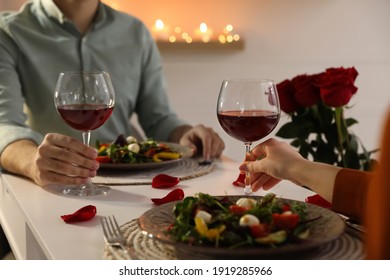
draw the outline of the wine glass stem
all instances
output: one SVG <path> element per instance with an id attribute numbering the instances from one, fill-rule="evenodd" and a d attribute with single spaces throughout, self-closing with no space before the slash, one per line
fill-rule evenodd
<path id="1" fill-rule="evenodd" d="M 246 171 L 248 172 L 245 172 L 245 184 L 244 195 L 250 195 L 252 193 L 251 186 L 251 179 L 250 172 Z M 245 142 L 245 159 L 246 159 L 248 154 L 250 154 L 251 148 L 251 142 Z"/>
<path id="2" fill-rule="evenodd" d="M 89 146 L 90 142 L 91 131 L 89 130 L 87 131 L 83 131 L 82 133 L 82 137 L 84 145 L 85 145 Z"/>
<path id="3" fill-rule="evenodd" d="M 91 131 L 89 130 L 85 131 L 83 131 L 82 134 L 83 144 L 89 146 L 90 143 Z M 93 180 L 89 179 L 89 183 L 92 183 L 92 181 Z M 84 186 L 85 188 L 85 185 Z"/>

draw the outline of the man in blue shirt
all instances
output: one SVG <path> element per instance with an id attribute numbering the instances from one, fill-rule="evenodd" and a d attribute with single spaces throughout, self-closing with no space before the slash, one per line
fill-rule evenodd
<path id="1" fill-rule="evenodd" d="M 80 140 L 80 132 L 72 129 L 65 124 L 57 114 L 53 101 L 53 90 L 59 73 L 63 71 L 92 70 L 103 70 L 110 73 L 115 90 L 116 99 L 113 113 L 103 126 L 93 131 L 91 144 L 97 139 L 104 142 L 113 140 L 118 134 L 133 135 L 129 120 L 133 113 L 137 114 L 139 121 L 147 136 L 157 140 L 175 142 L 192 147 L 196 153 L 201 153 L 207 159 L 220 156 L 224 148 L 223 140 L 210 128 L 200 125 L 194 127 L 179 118 L 171 108 L 168 101 L 159 53 L 154 41 L 144 24 L 133 16 L 114 10 L 97 0 L 34 0 L 24 5 L 19 12 L 3 12 L 0 17 L 0 166 L 8 171 L 26 176 L 42 186 L 52 183 L 65 184 L 78 184 L 86 182 L 95 175 L 99 165 L 96 159 L 96 149 L 84 146 Z"/>

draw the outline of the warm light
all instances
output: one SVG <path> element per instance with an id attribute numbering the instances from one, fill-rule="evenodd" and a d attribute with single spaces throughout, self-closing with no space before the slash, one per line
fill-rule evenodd
<path id="1" fill-rule="evenodd" d="M 208 28 L 206 23 L 201 23 L 200 26 L 200 32 L 205 33 L 206 33 Z"/>
<path id="2" fill-rule="evenodd" d="M 195 30 L 195 35 L 197 40 L 199 40 L 199 39 L 205 43 L 208 43 L 211 39 L 213 33 L 212 29 L 208 28 L 207 24 L 203 22 L 202 22 L 199 27 L 199 28 Z"/>
<path id="3" fill-rule="evenodd" d="M 168 26 L 160 19 L 156 19 L 155 24 L 152 29 L 153 35 L 156 40 L 163 41 L 167 41 L 169 37 L 169 26 Z"/>
<path id="4" fill-rule="evenodd" d="M 233 30 L 233 26 L 231 24 L 227 24 L 229 25 L 226 25 L 225 30 L 228 32 L 232 32 Z"/>
<path id="5" fill-rule="evenodd" d="M 157 19 L 155 23 L 156 29 L 159 30 L 163 30 L 165 25 L 164 26 L 164 22 L 160 19 Z"/>
<path id="6" fill-rule="evenodd" d="M 184 32 L 183 34 L 182 32 L 182 39 L 186 40 L 189 36 L 188 33 Z"/>
<path id="7" fill-rule="evenodd" d="M 225 44 L 235 42 L 241 40 L 240 36 L 236 33 L 232 32 L 234 28 L 232 24 L 228 24 L 224 26 L 223 30 L 219 34 L 215 34 L 212 28 L 209 27 L 205 22 L 201 22 L 197 28 L 192 32 L 185 32 L 181 26 L 177 25 L 173 28 L 171 28 L 161 19 L 156 19 L 152 31 L 153 37 L 158 41 L 163 41 L 173 43 L 184 42 L 188 43 L 197 42 L 202 42 L 207 43 L 215 41 L 221 44 Z"/>
<path id="8" fill-rule="evenodd" d="M 176 36 L 172 35 L 170 36 L 169 37 L 169 41 L 172 43 L 176 42 Z"/>
<path id="9" fill-rule="evenodd" d="M 219 35 L 219 37 L 218 38 L 221 44 L 225 44 L 226 42 L 226 37 L 223 35 Z"/>

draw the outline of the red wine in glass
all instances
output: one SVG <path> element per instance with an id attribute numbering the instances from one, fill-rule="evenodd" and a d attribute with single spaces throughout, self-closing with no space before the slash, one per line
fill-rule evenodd
<path id="1" fill-rule="evenodd" d="M 107 107 L 106 105 L 92 104 L 75 104 L 73 105 L 61 105 L 57 107 L 58 112 L 62 118 L 68 125 L 77 130 L 84 131 L 93 130 L 99 127 L 104 124 L 111 114 L 113 110 L 113 107 Z"/>
<path id="2" fill-rule="evenodd" d="M 259 110 L 252 110 L 241 112 L 236 110 L 234 111 L 226 111 L 217 113 L 218 120 L 221 126 L 229 135 L 238 140 L 244 142 L 253 142 L 261 139 L 270 134 L 274 129 L 277 125 L 279 121 L 279 114 L 274 112 Z"/>
<path id="3" fill-rule="evenodd" d="M 221 126 L 226 133 L 237 140 L 244 142 L 246 150 L 246 154 L 250 153 L 251 146 L 254 141 L 261 140 L 272 132 L 278 124 L 280 116 L 280 108 L 276 85 L 272 80 L 260 79 L 234 79 L 223 81 L 221 87 L 218 98 L 217 107 L 217 117 Z M 251 184 L 250 173 L 246 172 L 244 196 L 251 194 Z"/>

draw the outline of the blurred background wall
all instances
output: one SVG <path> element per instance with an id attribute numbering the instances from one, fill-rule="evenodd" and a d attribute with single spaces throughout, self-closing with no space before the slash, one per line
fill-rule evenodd
<path id="1" fill-rule="evenodd" d="M 368 150 L 378 146 L 383 117 L 390 103 L 390 35 L 388 29 L 390 25 L 390 1 L 386 0 L 192 0 L 142 0 L 103 0 L 116 9 L 138 16 L 152 31 L 156 19 L 162 19 L 169 27 L 178 26 L 192 33 L 202 21 L 217 33 L 227 24 L 232 24 L 244 45 L 243 48 L 231 49 L 221 46 L 206 48 L 172 46 L 161 50 L 162 59 L 172 105 L 180 116 L 194 124 L 202 123 L 212 127 L 223 137 L 227 145 L 226 154 L 239 161 L 243 159 L 244 148 L 242 144 L 226 135 L 220 127 L 216 118 L 216 101 L 222 79 L 230 78 L 270 78 L 278 82 L 305 73 L 312 74 L 324 71 L 327 67 L 355 67 L 359 73 L 355 84 L 359 89 L 350 102 L 353 107 L 346 112 L 346 116 L 355 118 L 360 122 L 351 128 L 361 139 Z M 17 10 L 25 1 L 20 0 L 0 0 L 0 10 Z M 281 122 L 276 130 L 287 120 L 287 116 L 282 116 Z"/>

